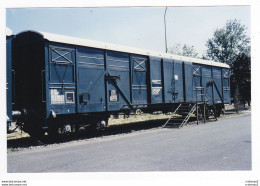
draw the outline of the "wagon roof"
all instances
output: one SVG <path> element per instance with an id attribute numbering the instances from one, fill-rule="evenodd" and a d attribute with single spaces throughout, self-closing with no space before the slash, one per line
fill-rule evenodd
<path id="1" fill-rule="evenodd" d="M 6 28 L 5 30 L 6 36 L 11 36 L 13 34 L 11 29 L 7 27 Z"/>
<path id="2" fill-rule="evenodd" d="M 230 68 L 229 65 L 228 65 L 224 63 L 201 59 L 182 56 L 171 54 L 154 51 L 147 50 L 129 47 L 120 45 L 91 40 L 73 37 L 55 34 L 44 32 L 38 32 L 42 34 L 44 38 L 50 41 L 68 44 L 90 47 L 104 49 L 116 51 L 131 53 L 135 54 L 152 56 L 156 57 L 172 59 L 190 62 L 200 64 L 210 65 L 220 67 L 226 68 Z"/>

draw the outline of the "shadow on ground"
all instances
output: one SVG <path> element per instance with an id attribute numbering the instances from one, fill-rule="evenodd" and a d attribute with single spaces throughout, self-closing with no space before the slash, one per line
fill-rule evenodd
<path id="1" fill-rule="evenodd" d="M 46 145 L 56 144 L 68 142 L 76 140 L 83 140 L 100 137 L 121 134 L 125 134 L 130 133 L 136 131 L 147 130 L 155 128 L 161 128 L 163 124 L 168 120 L 166 119 L 154 119 L 156 120 L 142 121 L 120 125 L 113 125 L 106 129 L 93 132 L 91 132 L 88 130 L 81 129 L 77 134 L 64 135 L 60 135 L 60 136 L 54 139 L 50 139 L 47 134 L 42 140 L 40 140 L 34 139 L 30 137 L 27 137 L 15 139 L 11 139 L 7 140 L 7 150 L 10 151 L 19 151 L 19 150 L 28 148 L 32 147 L 36 147 Z M 225 113 L 226 116 L 232 115 L 236 112 L 233 109 Z M 190 118 L 190 120 L 188 124 L 196 124 L 196 118 Z"/>
<path id="2" fill-rule="evenodd" d="M 45 145 L 57 144 L 62 143 L 68 142 L 76 140 L 83 140 L 100 137 L 105 136 L 130 133 L 135 131 L 148 130 L 154 128 L 160 128 L 166 121 L 166 119 L 158 119 L 156 120 L 152 120 L 133 123 L 126 124 L 122 125 L 114 125 L 104 130 L 100 130 L 93 132 L 91 132 L 86 129 L 86 130 L 82 129 L 76 134 L 65 135 L 61 135 L 58 137 L 54 139 L 49 139 L 47 134 L 42 140 L 40 140 L 34 139 L 30 137 L 21 138 L 17 139 L 11 139 L 7 141 L 7 148 L 11 151 L 19 151 L 19 149 L 31 147 L 35 147 Z"/>

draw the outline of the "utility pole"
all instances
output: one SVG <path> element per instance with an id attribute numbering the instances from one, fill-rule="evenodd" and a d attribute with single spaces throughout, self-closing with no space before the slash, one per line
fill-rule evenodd
<path id="1" fill-rule="evenodd" d="M 168 50 L 167 49 L 167 42 L 166 29 L 166 18 L 167 6 L 166 6 L 164 14 L 164 20 L 165 34 L 165 42 L 166 54 Z"/>

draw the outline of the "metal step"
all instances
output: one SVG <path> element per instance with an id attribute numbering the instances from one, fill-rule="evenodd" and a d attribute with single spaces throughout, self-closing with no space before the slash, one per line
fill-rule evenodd
<path id="1" fill-rule="evenodd" d="M 181 125 L 181 123 L 167 123 L 167 125 Z"/>
<path id="2" fill-rule="evenodd" d="M 182 121 L 187 117 L 178 119 L 173 118 L 169 121 L 174 121 L 172 120 L 177 121 Z"/>
<path id="3" fill-rule="evenodd" d="M 175 114 L 182 115 L 188 115 L 189 114 L 189 110 L 188 112 L 179 112 Z"/>
<path id="4" fill-rule="evenodd" d="M 173 117 L 173 116 L 169 118 L 163 126 L 164 127 L 166 127 L 175 126 L 179 128 L 186 124 L 191 116 L 194 112 L 196 109 L 196 104 L 188 104 L 182 105 L 180 104 L 177 108 L 174 113 L 176 113 L 180 115 L 182 115 L 182 117 Z M 187 109 L 188 108 L 190 109 Z"/>

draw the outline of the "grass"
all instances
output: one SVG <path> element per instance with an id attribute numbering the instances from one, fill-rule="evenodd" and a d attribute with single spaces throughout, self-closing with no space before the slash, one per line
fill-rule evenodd
<path id="1" fill-rule="evenodd" d="M 142 122 L 152 120 L 160 120 L 164 119 L 166 120 L 174 115 L 170 114 L 164 114 L 160 113 L 158 114 L 149 114 L 133 115 L 129 118 L 112 119 L 112 118 L 109 119 L 108 124 L 110 126 L 118 125 L 122 125 L 126 124 Z M 16 139 L 29 137 L 29 134 L 24 132 L 25 131 L 17 130 L 16 132 L 9 134 L 7 134 L 7 140 L 12 139 Z M 235 116 L 244 114 L 242 113 L 244 112 L 236 112 L 235 108 L 231 110 L 227 111 L 227 113 L 223 115 L 223 114 L 220 115 L 221 119 L 223 117 Z M 251 106 L 247 107 L 242 110 L 251 110 Z M 178 117 L 180 115 L 175 114 L 174 116 Z M 195 114 L 194 114 L 190 117 L 195 117 Z"/>
<path id="2" fill-rule="evenodd" d="M 142 114 L 140 115 L 136 115 L 133 117 L 128 118 L 114 119 L 110 118 L 108 122 L 108 125 L 111 126 L 118 125 L 122 125 L 132 123 L 142 122 L 146 121 L 153 120 L 167 119 L 171 117 L 173 115 L 159 114 Z M 25 132 L 18 129 L 14 132 L 9 134 L 7 134 L 7 140 L 16 139 L 25 138 L 30 136 L 29 134 Z"/>
<path id="3" fill-rule="evenodd" d="M 154 115 L 148 114 L 141 114 L 143 115 L 138 115 L 130 118 L 122 119 L 124 118 L 116 119 L 111 119 L 110 117 L 108 124 L 109 126 L 125 124 L 132 123 L 147 121 L 152 120 L 167 119 L 171 117 L 173 115 L 159 114 Z"/>
<path id="4" fill-rule="evenodd" d="M 235 109 L 227 110 L 224 115 L 222 114 L 221 113 L 221 117 L 228 116 L 235 116 L 245 114 L 241 111 L 246 111 L 247 110 L 251 111 L 251 106 L 247 106 L 247 107 L 240 108 L 240 110 L 238 111 Z"/>
<path id="5" fill-rule="evenodd" d="M 18 139 L 27 137 L 31 136 L 29 134 L 25 132 L 18 129 L 12 133 L 8 134 L 7 135 L 7 140 L 12 139 Z"/>
<path id="6" fill-rule="evenodd" d="M 11 147 L 10 152 L 16 152 L 20 150 L 16 148 L 12 148 Z"/>

